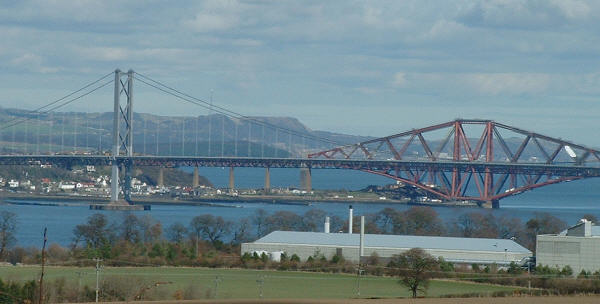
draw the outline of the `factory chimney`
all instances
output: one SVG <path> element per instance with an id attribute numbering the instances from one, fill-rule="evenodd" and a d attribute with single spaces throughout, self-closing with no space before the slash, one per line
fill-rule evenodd
<path id="1" fill-rule="evenodd" d="M 349 220 L 348 233 L 351 234 L 352 234 L 353 226 L 353 209 L 351 204 L 349 207 Z"/>
<path id="2" fill-rule="evenodd" d="M 362 255 L 363 257 L 364 255 L 364 246 L 365 228 L 365 218 L 366 217 L 362 216 L 360 218 L 360 236 L 359 255 L 359 264 L 361 260 Z"/>
<path id="3" fill-rule="evenodd" d="M 330 233 L 330 218 L 328 215 L 325 219 L 324 228 L 324 233 Z"/>

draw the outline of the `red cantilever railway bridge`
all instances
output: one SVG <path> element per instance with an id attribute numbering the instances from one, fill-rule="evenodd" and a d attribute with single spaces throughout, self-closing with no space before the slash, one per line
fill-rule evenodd
<path id="1" fill-rule="evenodd" d="M 68 167 L 74 165 L 104 165 L 177 167 L 182 166 L 217 167 L 311 168 L 318 169 L 346 169 L 359 170 L 387 177 L 417 187 L 445 200 L 465 200 L 478 201 L 497 208 L 500 199 L 546 185 L 592 177 L 600 177 L 600 151 L 570 142 L 498 123 L 490 120 L 457 120 L 445 123 L 310 154 L 305 158 L 216 157 L 119 155 L 0 155 L 0 165 L 28 165 L 44 163 Z"/>
<path id="2" fill-rule="evenodd" d="M 312 159 L 372 160 L 383 159 L 396 162 L 389 167 L 377 169 L 371 168 L 361 170 L 387 177 L 415 186 L 446 200 L 470 200 L 486 202 L 497 208 L 499 199 L 540 187 L 561 182 L 600 176 L 600 151 L 564 140 L 547 136 L 488 120 L 469 120 L 457 119 L 457 120 L 374 139 L 351 145 L 344 146 L 308 155 Z"/>

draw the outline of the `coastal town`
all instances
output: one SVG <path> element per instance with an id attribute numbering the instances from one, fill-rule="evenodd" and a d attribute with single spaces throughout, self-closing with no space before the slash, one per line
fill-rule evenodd
<path id="1" fill-rule="evenodd" d="M 185 179 L 191 180 L 191 174 L 178 169 L 169 168 L 166 180 L 162 184 L 158 182 L 158 178 L 152 178 L 142 170 L 139 175 L 131 179 L 131 195 L 134 200 L 141 201 L 174 202 L 189 201 L 226 201 L 230 200 L 245 201 L 291 202 L 296 201 L 304 204 L 315 201 L 335 202 L 340 201 L 356 201 L 385 203 L 439 204 L 443 201 L 434 197 L 429 197 L 417 188 L 398 182 L 383 186 L 370 185 L 360 190 L 327 190 L 307 189 L 303 184 L 299 187 L 292 185 L 285 187 L 240 189 L 232 188 L 219 188 L 214 186 L 204 177 L 200 178 L 204 181 L 195 187 Z M 106 168 L 89 165 L 67 169 L 55 167 L 48 164 L 30 164 L 29 167 L 22 167 L 21 177 L 5 175 L 0 177 L 0 195 L 7 197 L 27 197 L 33 199 L 40 197 L 47 199 L 54 197 L 58 199 L 81 199 L 106 200 L 110 199 L 110 190 L 111 178 Z M 469 202 L 462 202 L 467 207 Z M 168 178 L 175 175 L 179 178 Z"/>

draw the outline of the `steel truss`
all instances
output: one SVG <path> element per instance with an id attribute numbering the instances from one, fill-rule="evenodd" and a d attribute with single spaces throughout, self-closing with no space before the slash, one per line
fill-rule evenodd
<path id="1" fill-rule="evenodd" d="M 307 155 L 311 159 L 361 159 L 372 160 L 383 159 L 401 161 L 414 161 L 431 162 L 426 166 L 418 167 L 400 164 L 394 168 L 383 170 L 362 170 L 367 172 L 391 178 L 422 189 L 446 200 L 471 200 L 496 203 L 502 198 L 547 185 L 589 177 L 596 177 L 595 173 L 587 173 L 583 170 L 572 171 L 556 169 L 565 167 L 580 168 L 592 168 L 600 166 L 600 151 L 581 145 L 488 120 L 457 120 L 453 121 L 340 147 Z M 529 165 L 541 168 L 547 167 L 543 170 L 519 170 Z M 431 134 L 446 131 L 442 138 L 431 139 Z M 475 128 L 482 132 L 474 135 L 465 131 Z"/>

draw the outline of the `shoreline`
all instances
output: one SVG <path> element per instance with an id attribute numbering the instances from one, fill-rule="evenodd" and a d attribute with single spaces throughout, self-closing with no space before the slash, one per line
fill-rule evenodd
<path id="1" fill-rule="evenodd" d="M 342 198 L 327 198 L 312 196 L 290 196 L 268 195 L 240 195 L 238 196 L 198 197 L 181 199 L 181 198 L 174 199 L 165 197 L 133 197 L 133 204 L 138 205 L 162 205 L 185 206 L 207 206 L 236 208 L 241 206 L 229 205 L 235 203 L 256 203 L 286 205 L 304 205 L 309 206 L 313 203 L 371 204 L 407 205 L 412 206 L 447 207 L 480 208 L 478 204 L 473 202 L 469 203 L 456 202 L 438 203 L 417 202 L 413 201 L 387 199 L 385 200 L 362 198 L 354 198 L 350 199 Z M 0 199 L 5 203 L 11 204 L 28 205 L 66 206 L 74 204 L 64 203 L 50 203 L 42 204 L 9 202 L 13 200 L 47 201 L 54 202 L 65 202 L 63 201 L 84 203 L 93 202 L 109 202 L 109 197 L 89 196 L 61 195 L 47 195 L 16 193 L 0 193 Z"/>

